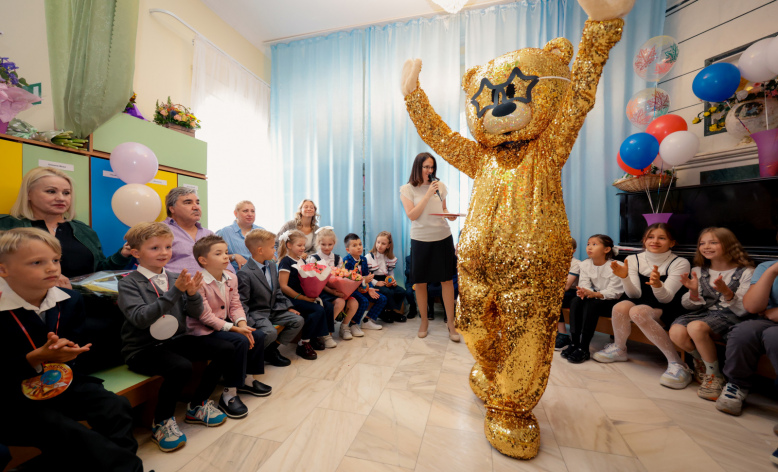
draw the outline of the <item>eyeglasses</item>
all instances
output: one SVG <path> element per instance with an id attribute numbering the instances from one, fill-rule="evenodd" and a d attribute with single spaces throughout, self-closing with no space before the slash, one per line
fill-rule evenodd
<path id="1" fill-rule="evenodd" d="M 423 166 L 422 169 L 425 170 L 433 170 L 436 168 L 433 166 Z"/>

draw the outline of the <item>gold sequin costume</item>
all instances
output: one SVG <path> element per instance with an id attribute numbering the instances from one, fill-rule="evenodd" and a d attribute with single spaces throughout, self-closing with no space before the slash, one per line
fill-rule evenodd
<path id="1" fill-rule="evenodd" d="M 423 140 L 444 159 L 475 180 L 470 208 L 458 245 L 460 294 L 455 322 L 477 362 L 470 377 L 473 390 L 486 401 L 485 435 L 492 445 L 503 454 L 528 460 L 537 454 L 539 447 L 539 426 L 532 412 L 545 390 L 549 374 L 559 310 L 572 251 L 561 186 L 561 172 L 587 114 L 594 106 L 596 88 L 609 52 L 621 37 L 623 19 L 587 21 L 572 72 L 568 67 L 573 47 L 564 37 L 550 41 L 543 49 L 529 48 L 509 53 L 470 71 L 463 77 L 463 87 L 469 99 L 475 95 L 480 109 L 493 102 L 495 94 L 477 93 L 485 78 L 492 84 L 506 82 L 515 66 L 525 75 L 571 77 L 571 81 L 551 78 L 538 80 L 531 86 L 530 81 L 517 78 L 510 81 L 517 97 L 531 88 L 531 100 L 510 116 L 478 115 L 478 108 L 468 101 L 467 114 L 469 127 L 477 142 L 471 141 L 452 131 L 435 112 L 420 87 L 405 97 L 408 112 Z M 510 130 L 512 121 L 522 122 L 520 129 L 504 133 L 505 125 Z M 489 132 L 483 122 L 490 118 L 490 128 L 501 132 Z"/>

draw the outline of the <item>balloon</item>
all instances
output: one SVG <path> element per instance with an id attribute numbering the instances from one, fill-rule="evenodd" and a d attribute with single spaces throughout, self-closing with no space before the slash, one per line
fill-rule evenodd
<path id="1" fill-rule="evenodd" d="M 667 36 L 658 36 L 650 39 L 643 44 L 633 60 L 633 66 L 634 70 L 638 76 L 650 82 L 657 81 L 666 75 L 672 68 L 677 61 L 679 52 L 678 45 L 674 38 Z"/>
<path id="2" fill-rule="evenodd" d="M 650 123 L 646 129 L 646 133 L 653 135 L 657 139 L 660 144 L 667 135 L 677 131 L 686 131 L 688 128 L 686 121 L 680 116 L 672 114 L 668 114 L 655 119 Z"/>
<path id="3" fill-rule="evenodd" d="M 151 149 L 142 144 L 134 142 L 125 142 L 115 147 L 110 157 L 111 168 L 121 180 L 128 184 L 144 184 L 149 182 L 154 178 L 158 171 L 158 162 L 157 158 Z"/>
<path id="4" fill-rule="evenodd" d="M 675 166 L 681 165 L 692 159 L 696 154 L 699 148 L 699 138 L 693 133 L 689 131 L 679 131 L 669 135 L 665 138 L 660 146 L 659 152 L 661 157 L 668 165 Z"/>
<path id="5" fill-rule="evenodd" d="M 638 92 L 631 97 L 626 109 L 626 113 L 629 120 L 633 125 L 644 130 L 648 124 L 656 118 L 665 114 L 669 111 L 670 103 L 670 98 L 666 91 L 658 88 L 648 88 Z"/>
<path id="6" fill-rule="evenodd" d="M 115 214 L 121 222 L 131 227 L 142 222 L 152 222 L 156 220 L 160 213 L 162 204 L 159 195 L 153 190 L 145 185 L 136 183 L 121 186 L 114 194 L 112 198 L 111 205 Z"/>
<path id="7" fill-rule="evenodd" d="M 731 97 L 735 92 L 739 86 L 741 77 L 739 69 L 732 64 L 726 63 L 716 63 L 702 69 L 695 77 L 692 85 L 693 93 L 700 99 L 711 102 L 721 102 Z"/>
<path id="8" fill-rule="evenodd" d="M 660 155 L 657 155 L 657 156 L 652 163 L 652 165 L 660 169 L 668 169 L 671 167 L 665 163 L 662 159 Z"/>
<path id="9" fill-rule="evenodd" d="M 768 49 L 771 39 L 764 39 L 754 43 L 745 50 L 739 58 L 738 67 L 742 76 L 752 82 L 761 82 L 769 80 L 778 75 L 776 72 L 771 71 L 768 65 Z"/>
<path id="10" fill-rule="evenodd" d="M 635 169 L 626 165 L 621 158 L 620 154 L 617 152 L 617 163 L 620 168 L 631 175 L 638 176 L 645 174 L 650 168 L 648 167 L 642 170 Z"/>
<path id="11" fill-rule="evenodd" d="M 768 67 L 773 73 L 778 75 L 778 35 L 770 40 L 770 42 L 767 47 L 767 63 Z"/>
<path id="12" fill-rule="evenodd" d="M 769 97 L 765 100 L 763 97 L 758 99 L 735 103 L 726 115 L 725 123 L 727 134 L 739 141 L 751 134 L 766 130 L 766 124 L 778 123 L 778 98 Z"/>
<path id="13" fill-rule="evenodd" d="M 634 169 L 643 169 L 651 164 L 659 152 L 659 143 L 655 137 L 647 133 L 637 133 L 630 136 L 621 144 L 619 152 L 621 158 L 626 165 Z"/>

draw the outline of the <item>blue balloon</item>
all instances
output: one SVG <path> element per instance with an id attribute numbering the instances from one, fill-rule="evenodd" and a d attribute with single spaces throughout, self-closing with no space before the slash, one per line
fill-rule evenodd
<path id="1" fill-rule="evenodd" d="M 650 165 L 654 160 L 659 152 L 659 141 L 652 135 L 644 132 L 634 134 L 628 137 L 620 146 L 620 155 L 623 162 L 628 166 L 634 169 L 643 169 Z"/>
<path id="2" fill-rule="evenodd" d="M 740 83 L 741 77 L 740 71 L 735 65 L 728 63 L 716 63 L 702 69 L 695 77 L 692 84 L 693 92 L 700 99 L 711 102 L 721 102 L 731 97 L 736 91 Z"/>

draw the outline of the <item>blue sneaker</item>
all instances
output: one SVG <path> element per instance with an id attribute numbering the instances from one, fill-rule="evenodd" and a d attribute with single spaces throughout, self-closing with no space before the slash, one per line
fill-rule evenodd
<path id="1" fill-rule="evenodd" d="M 160 424 L 152 424 L 152 441 L 156 443 L 163 452 L 172 452 L 186 445 L 186 436 L 180 430 L 177 425 L 175 418 L 171 417 Z"/>
<path id="2" fill-rule="evenodd" d="M 218 426 L 222 424 L 226 421 L 227 417 L 224 413 L 215 406 L 212 400 L 207 400 L 201 404 L 197 405 L 192 408 L 190 403 L 184 420 L 188 423 L 204 425 L 208 427 Z"/>

